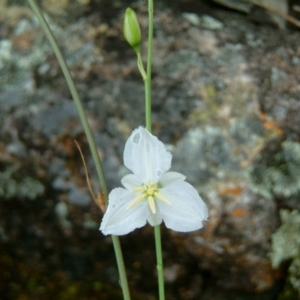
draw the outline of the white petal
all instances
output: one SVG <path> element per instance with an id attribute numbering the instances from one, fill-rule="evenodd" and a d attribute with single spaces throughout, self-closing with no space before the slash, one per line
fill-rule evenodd
<path id="1" fill-rule="evenodd" d="M 143 201 L 131 208 L 127 209 L 128 204 L 134 199 L 135 195 L 131 193 L 127 190 L 122 188 L 115 188 L 109 195 L 109 203 L 108 208 L 103 218 L 100 228 L 103 234 L 123 235 L 143 226 L 146 224 L 147 206 L 147 201 Z"/>
<path id="2" fill-rule="evenodd" d="M 148 223 L 152 226 L 160 225 L 162 222 L 162 218 L 158 210 L 157 213 L 153 214 L 148 204 L 147 216 L 146 214 L 146 216 Z M 156 209 L 158 208 L 156 205 Z"/>
<path id="3" fill-rule="evenodd" d="M 160 189 L 160 193 L 162 194 L 172 202 L 171 205 L 162 201 L 157 201 L 158 210 L 162 217 L 165 223 L 166 227 L 171 229 L 175 231 L 184 232 L 193 231 L 199 229 L 203 226 L 201 222 L 208 218 L 208 210 L 206 205 L 201 198 L 195 188 L 183 180 L 182 182 L 177 182 Z"/>
<path id="4" fill-rule="evenodd" d="M 124 153 L 124 162 L 125 166 L 131 170 L 143 183 L 152 182 L 158 182 L 160 176 L 164 173 L 170 168 L 171 164 L 172 155 L 167 151 L 163 143 L 145 129 L 142 127 L 138 127 L 140 128 L 134 130 L 126 143 Z"/>
<path id="5" fill-rule="evenodd" d="M 161 187 L 163 187 L 167 185 L 171 184 L 178 181 L 184 181 L 186 178 L 187 177 L 182 174 L 177 172 L 166 172 L 166 173 L 162 175 L 159 181 Z"/>
<path id="6" fill-rule="evenodd" d="M 143 183 L 141 181 L 136 175 L 132 174 L 127 174 L 129 175 L 125 175 L 121 180 L 122 183 L 124 187 L 130 191 L 135 188 L 139 186 L 142 186 Z"/>

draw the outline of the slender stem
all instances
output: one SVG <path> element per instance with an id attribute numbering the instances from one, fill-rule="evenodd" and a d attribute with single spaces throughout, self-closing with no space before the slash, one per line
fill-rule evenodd
<path id="1" fill-rule="evenodd" d="M 127 279 L 125 266 L 124 263 L 123 256 L 120 243 L 118 236 L 112 235 L 112 239 L 115 253 L 118 267 L 119 270 L 120 282 L 123 294 L 123 299 L 126 300 L 130 300 L 130 292 L 128 287 L 128 283 Z"/>
<path id="2" fill-rule="evenodd" d="M 147 67 L 147 76 L 144 80 L 145 86 L 145 90 L 146 124 L 146 128 L 150 133 L 152 129 L 151 110 L 151 68 L 152 64 L 153 32 L 153 23 L 154 7 L 153 0 L 148 0 L 149 23 L 148 34 L 148 44 Z M 155 242 L 156 253 L 157 261 L 158 283 L 159 289 L 159 300 L 165 300 L 164 282 L 163 265 L 162 253 L 161 236 L 160 225 L 156 225 L 158 226 L 154 226 Z"/>
<path id="3" fill-rule="evenodd" d="M 92 155 L 94 161 L 101 186 L 104 195 L 107 202 L 107 195 L 108 195 L 106 182 L 103 170 L 91 130 L 89 125 L 81 102 L 75 85 L 69 70 L 49 26 L 42 14 L 38 6 L 34 0 L 28 0 L 28 2 L 37 17 L 40 24 L 56 56 L 65 78 L 71 94 L 75 103 L 77 110 L 87 138 Z"/>
<path id="4" fill-rule="evenodd" d="M 38 6 L 34 0 L 28 0 L 28 2 L 39 21 L 42 28 L 56 56 L 68 85 L 70 92 L 72 96 L 82 124 L 87 138 L 97 172 L 104 197 L 107 205 L 107 195 L 108 195 L 106 182 L 103 170 L 91 130 L 76 88 L 73 80 L 71 76 L 70 72 L 58 46 L 48 24 L 44 18 Z M 121 284 L 123 295 L 124 300 L 130 300 L 130 296 L 124 263 L 120 244 L 118 236 L 112 236 L 113 243 L 118 267 Z"/>
<path id="5" fill-rule="evenodd" d="M 149 132 L 153 131 L 152 130 L 151 106 L 151 80 L 152 58 L 152 51 L 153 45 L 152 47 L 153 39 L 153 19 L 154 9 L 153 0 L 148 0 L 149 23 L 148 26 L 148 43 L 147 64 L 147 77 L 145 81 L 144 79 L 145 85 L 145 98 L 146 120 L 146 127 Z"/>
<path id="6" fill-rule="evenodd" d="M 155 242 L 157 261 L 157 268 L 158 276 L 159 294 L 159 300 L 165 300 L 164 282 L 163 263 L 162 253 L 161 236 L 160 225 L 158 225 L 154 227 L 155 237 Z"/>
<path id="7" fill-rule="evenodd" d="M 141 55 L 141 53 L 140 52 L 136 52 L 137 54 L 137 65 L 140 72 L 145 83 L 147 82 L 147 75 L 144 69 L 142 60 Z M 146 88 L 145 89 L 146 91 Z"/>

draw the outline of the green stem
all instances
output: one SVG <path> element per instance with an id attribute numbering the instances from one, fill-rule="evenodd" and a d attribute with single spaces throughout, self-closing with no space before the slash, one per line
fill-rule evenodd
<path id="1" fill-rule="evenodd" d="M 148 44 L 147 67 L 147 75 L 145 80 L 144 78 L 145 88 L 145 95 L 146 127 L 149 132 L 153 131 L 152 130 L 151 109 L 151 69 L 152 65 L 153 31 L 153 23 L 154 7 L 153 0 L 148 0 L 149 23 L 148 34 Z M 155 239 L 155 243 L 157 262 L 158 281 L 159 291 L 159 300 L 165 300 L 164 282 L 163 265 L 162 253 L 161 236 L 160 225 L 154 226 Z"/>
<path id="2" fill-rule="evenodd" d="M 107 202 L 107 197 L 108 193 L 104 174 L 92 133 L 86 117 L 85 113 L 72 77 L 60 50 L 57 44 L 49 26 L 42 14 L 38 6 L 34 0 L 28 0 L 28 2 L 36 16 L 56 56 L 65 78 L 71 94 L 75 103 L 77 110 L 87 138 L 92 155 L 94 161 L 101 186 L 104 195 Z"/>
<path id="3" fill-rule="evenodd" d="M 157 268 L 158 276 L 159 294 L 159 300 L 164 300 L 165 298 L 164 283 L 163 264 L 162 252 L 161 237 L 160 225 L 158 225 L 154 227 L 155 237 L 155 242 L 157 261 Z"/>
<path id="4" fill-rule="evenodd" d="M 145 100 L 146 120 L 146 127 L 149 132 L 153 131 L 152 130 L 151 106 L 151 77 L 152 59 L 153 29 L 153 19 L 154 9 L 153 0 L 148 0 L 148 10 L 149 14 L 148 31 L 148 42 L 147 63 L 147 76 L 145 81 L 144 79 L 145 87 Z"/>
<path id="5" fill-rule="evenodd" d="M 130 293 L 127 280 L 126 271 L 124 263 L 123 256 L 120 243 L 118 236 L 112 235 L 112 239 L 115 253 L 118 267 L 120 279 L 120 282 L 123 294 L 123 299 L 126 300 L 130 300 Z"/>
<path id="6" fill-rule="evenodd" d="M 137 54 L 137 65 L 140 72 L 145 83 L 147 80 L 147 75 L 144 69 L 142 60 L 140 51 L 135 53 Z"/>
<path id="7" fill-rule="evenodd" d="M 29 4 L 36 16 L 56 56 L 61 68 L 72 96 L 87 138 L 97 172 L 100 183 L 105 200 L 107 206 L 107 199 L 108 194 L 106 182 L 103 170 L 91 130 L 76 88 L 73 80 L 71 76 L 70 72 L 58 46 L 48 24 L 44 18 L 38 6 L 34 0 L 28 0 Z M 117 236 L 112 236 L 113 243 L 119 272 L 121 284 L 123 295 L 124 300 L 130 300 L 130 296 L 124 263 L 123 259 L 122 252 L 119 240 Z"/>

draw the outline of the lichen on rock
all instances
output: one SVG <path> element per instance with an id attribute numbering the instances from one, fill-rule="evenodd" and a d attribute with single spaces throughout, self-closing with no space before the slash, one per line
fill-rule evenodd
<path id="1" fill-rule="evenodd" d="M 250 176 L 252 180 L 251 189 L 255 192 L 269 199 L 279 196 L 289 197 L 297 195 L 300 191 L 300 144 L 294 141 L 286 140 L 278 145 L 275 150 L 263 156 L 254 164 L 250 167 Z"/>
<path id="2" fill-rule="evenodd" d="M 44 192 L 44 188 L 43 184 L 39 181 L 31 177 L 25 177 L 18 180 L 14 176 L 17 172 L 17 168 L 13 166 L 9 166 L 4 172 L 0 172 L 0 196 L 5 199 L 11 199 L 15 197 L 21 198 L 26 198 L 32 200 L 36 199 L 36 197 L 40 195 Z"/>
<path id="3" fill-rule="evenodd" d="M 281 225 L 272 236 L 272 248 L 269 254 L 272 264 L 274 268 L 278 268 L 280 264 L 288 260 L 291 260 L 291 263 L 288 269 L 288 279 L 285 285 L 285 287 L 280 299 L 297 299 L 294 297 L 300 296 L 300 238 L 299 234 L 300 230 L 300 212 L 297 210 L 290 211 L 286 210 L 281 210 L 280 212 L 281 220 L 282 224 Z"/>
<path id="4" fill-rule="evenodd" d="M 299 234 L 300 228 L 300 213 L 296 210 L 290 212 L 287 210 L 281 210 L 280 215 L 282 224 L 272 236 L 272 249 L 269 255 L 271 259 L 273 267 L 277 268 L 282 262 L 288 259 L 296 258 L 300 253 L 300 238 Z"/>

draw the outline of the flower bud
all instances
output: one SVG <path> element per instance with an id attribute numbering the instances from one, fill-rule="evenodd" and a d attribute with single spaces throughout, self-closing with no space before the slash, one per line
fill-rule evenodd
<path id="1" fill-rule="evenodd" d="M 139 25 L 137 17 L 135 11 L 130 8 L 127 8 L 125 14 L 123 29 L 125 39 L 133 48 L 138 49 L 139 46 L 141 42 L 141 34 Z"/>

